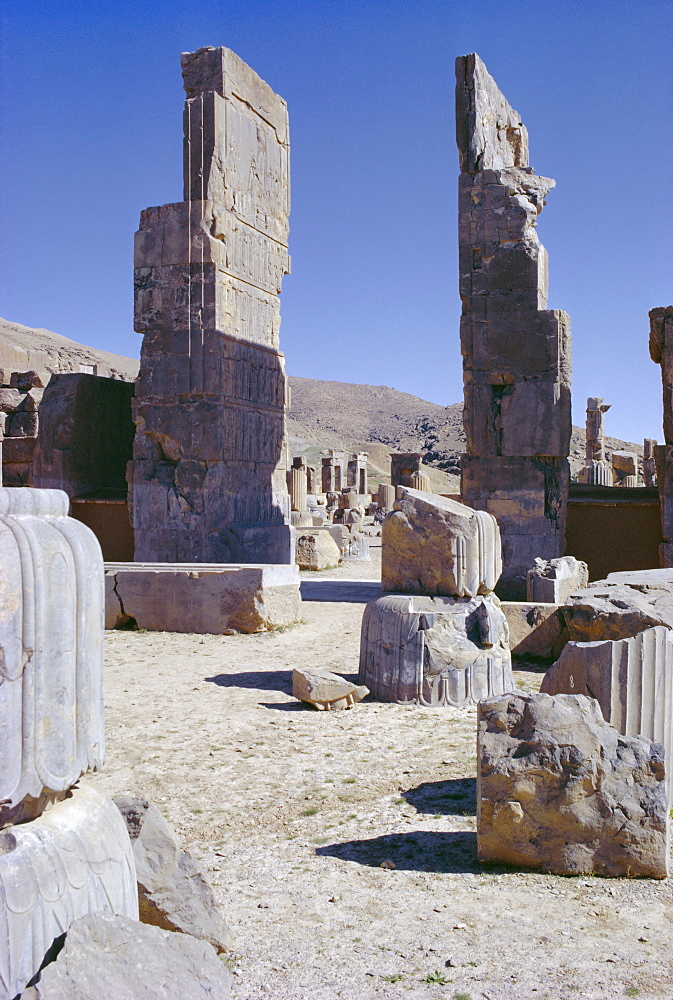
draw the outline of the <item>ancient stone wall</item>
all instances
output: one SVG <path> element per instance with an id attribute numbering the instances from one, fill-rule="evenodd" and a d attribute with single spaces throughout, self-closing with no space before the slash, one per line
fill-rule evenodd
<path id="1" fill-rule="evenodd" d="M 655 308 L 649 312 L 650 328 L 649 348 L 652 360 L 661 366 L 663 395 L 663 420 L 664 444 L 654 447 L 654 454 L 661 509 L 662 539 L 660 546 L 660 566 L 665 567 L 673 567 L 673 306 Z"/>
<path id="2" fill-rule="evenodd" d="M 134 460 L 128 469 L 138 561 L 290 563 L 293 559 L 286 474 L 286 382 L 283 357 L 279 350 L 279 294 L 283 275 L 288 273 L 289 153 L 287 106 L 237 55 L 225 48 L 205 48 L 181 56 L 186 98 L 184 116 L 184 201 L 143 211 L 135 245 L 135 330 L 143 335 L 140 372 L 136 387 Z"/>
<path id="3" fill-rule="evenodd" d="M 555 181 L 537 176 L 528 164 L 528 136 L 519 114 L 510 107 L 477 54 L 457 58 L 456 119 L 461 171 L 459 186 L 459 257 L 462 309 L 461 332 L 464 378 L 464 422 L 468 453 L 462 457 L 462 499 L 467 506 L 490 511 L 498 520 L 502 535 L 504 572 L 497 593 L 510 599 L 525 599 L 527 572 L 536 557 L 551 559 L 563 555 L 569 469 L 567 460 L 571 430 L 570 395 L 570 320 L 565 312 L 547 309 L 547 254 L 536 233 L 536 220 Z"/>

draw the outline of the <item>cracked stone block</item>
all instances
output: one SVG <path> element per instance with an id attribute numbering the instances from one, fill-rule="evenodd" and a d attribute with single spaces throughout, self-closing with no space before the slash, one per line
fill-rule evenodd
<path id="1" fill-rule="evenodd" d="M 540 559 L 536 559 L 533 568 L 527 573 L 527 598 L 528 602 L 562 604 L 576 590 L 585 588 L 588 584 L 588 567 L 586 563 L 576 559 L 572 556 L 563 556 L 559 558 L 547 561 Z"/>
<path id="2" fill-rule="evenodd" d="M 235 631 L 250 633 L 294 624 L 301 619 L 301 597 L 299 587 L 299 571 L 297 565 L 264 565 L 140 563 L 105 563 L 105 628 L 136 628 L 152 631 L 164 631 L 223 634 Z"/>
<path id="3" fill-rule="evenodd" d="M 311 704 L 320 710 L 330 710 L 351 708 L 369 694 L 369 689 L 364 686 L 355 685 L 337 674 L 324 670 L 301 668 L 295 668 L 292 675 L 293 685 L 293 696 L 299 700 Z"/>

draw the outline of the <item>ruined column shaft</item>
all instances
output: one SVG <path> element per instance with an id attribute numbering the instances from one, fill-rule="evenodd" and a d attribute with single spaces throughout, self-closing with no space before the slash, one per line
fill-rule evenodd
<path id="1" fill-rule="evenodd" d="M 661 366 L 663 397 L 663 422 L 664 444 L 653 447 L 661 511 L 662 539 L 659 549 L 661 567 L 673 567 L 673 306 L 655 308 L 649 312 L 650 328 L 649 348 L 652 360 Z"/>
<path id="2" fill-rule="evenodd" d="M 567 461 L 571 430 L 570 395 L 570 320 L 565 312 L 547 309 L 547 255 L 536 234 L 536 220 L 555 181 L 537 176 L 528 164 L 528 137 L 518 113 L 511 108 L 476 54 L 457 59 L 456 116 L 461 169 L 459 188 L 459 260 L 462 309 L 461 334 L 464 380 L 464 423 L 468 450 L 462 461 L 462 499 L 467 505 L 492 512 L 499 521 L 502 535 L 504 570 L 497 592 L 506 598 L 525 599 L 526 573 L 536 557 L 551 559 L 563 555 L 569 467 Z"/>
<path id="3" fill-rule="evenodd" d="M 286 103 L 229 49 L 217 48 L 182 54 L 182 69 L 187 96 L 184 115 L 184 201 L 143 211 L 135 245 L 135 330 L 143 335 L 140 374 L 136 385 L 134 458 L 129 471 L 138 562 L 292 562 L 286 470 L 286 382 L 283 357 L 279 350 L 279 296 L 283 274 L 288 273 L 289 149 Z"/>

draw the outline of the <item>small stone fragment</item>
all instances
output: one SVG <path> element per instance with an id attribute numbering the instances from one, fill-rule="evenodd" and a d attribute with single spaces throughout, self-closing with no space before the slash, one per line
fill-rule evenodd
<path id="1" fill-rule="evenodd" d="M 588 565 L 572 556 L 567 555 L 556 559 L 548 560 L 536 558 L 533 567 L 527 574 L 527 601 L 533 602 L 559 604 L 563 603 L 574 591 L 585 588 L 588 584 Z"/>
<path id="2" fill-rule="evenodd" d="M 478 710 L 478 853 L 480 860 L 523 866 L 563 875 L 578 874 L 662 878 L 668 874 L 668 817 L 663 746 L 640 736 L 624 737 L 604 721 L 597 701 L 580 695 L 510 694 L 480 702 Z"/>
<path id="3" fill-rule="evenodd" d="M 330 710 L 351 708 L 369 694 L 369 689 L 362 685 L 358 686 L 331 672 L 327 671 L 305 668 L 294 668 L 293 673 L 293 696 L 299 700 L 313 705 L 320 710 Z"/>
<path id="4" fill-rule="evenodd" d="M 385 869 L 392 870 L 396 870 L 396 865 L 392 859 L 384 859 L 379 865 L 380 868 Z"/>

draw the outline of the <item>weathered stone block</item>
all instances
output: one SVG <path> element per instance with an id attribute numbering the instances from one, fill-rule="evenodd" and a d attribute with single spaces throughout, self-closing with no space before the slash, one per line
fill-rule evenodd
<path id="1" fill-rule="evenodd" d="M 536 559 L 534 567 L 527 572 L 527 601 L 561 604 L 576 590 L 585 588 L 588 583 L 588 567 L 586 563 L 578 560 L 571 556 L 564 556 L 557 559 L 549 560 Z"/>
<path id="2" fill-rule="evenodd" d="M 379 508 L 385 511 L 389 511 L 393 509 L 396 496 L 396 491 L 394 486 L 386 484 L 379 483 L 378 488 L 378 504 Z"/>
<path id="3" fill-rule="evenodd" d="M 341 562 L 341 553 L 337 544 L 328 532 L 318 529 L 314 531 L 307 531 L 299 528 L 297 532 L 296 557 L 297 566 L 302 570 L 319 571 L 335 567 Z"/>
<path id="4" fill-rule="evenodd" d="M 355 685 L 340 676 L 329 671 L 303 668 L 294 668 L 292 677 L 293 681 L 293 696 L 299 700 L 311 704 L 319 710 L 334 710 L 351 708 L 369 694 L 369 689 L 364 686 Z"/>
<path id="5" fill-rule="evenodd" d="M 507 623 L 497 598 L 492 595 L 469 598 L 392 595 L 375 599 L 367 604 L 363 617 L 360 650 L 359 681 L 368 687 L 377 700 L 433 706 L 442 705 L 462 706 L 476 703 L 482 698 L 514 689 Z"/>
<path id="6" fill-rule="evenodd" d="M 668 874 L 669 832 L 663 747 L 641 736 L 623 736 L 603 720 L 598 701 L 574 695 L 511 694 L 481 702 L 478 708 L 477 842 L 480 860 L 534 868 L 561 875 L 578 874 L 663 878 Z"/>
<path id="7" fill-rule="evenodd" d="M 604 719 L 625 735 L 641 735 L 662 744 L 664 748 L 669 798 L 673 790 L 673 632 L 664 626 L 656 626 L 629 638 L 589 642 L 568 642 L 557 661 L 546 673 L 540 691 L 550 694 L 582 694 L 598 699 Z"/>
<path id="8" fill-rule="evenodd" d="M 484 511 L 476 511 L 449 499 L 400 486 L 394 508 L 382 524 L 382 586 L 384 590 L 413 593 L 454 595 L 462 597 L 488 593 L 494 589 L 501 572 L 500 535 L 496 519 Z"/>
<path id="9" fill-rule="evenodd" d="M 301 618 L 301 602 L 298 567 L 294 565 L 173 564 L 105 563 L 105 627 L 110 629 L 133 626 L 151 631 L 164 631 L 223 634 L 233 630 L 248 633 L 294 624 Z"/>
<path id="10" fill-rule="evenodd" d="M 56 804 L 36 819 L 0 831 L 0 998 L 9 1000 L 19 994 L 37 972 L 54 941 L 66 932 L 73 921 L 92 912 L 113 914 L 138 919 L 138 903 L 135 868 L 130 840 L 124 822 L 113 802 L 91 788 L 84 786 L 71 791 L 68 798 Z M 92 996 L 101 990 L 99 981 Z"/>
<path id="11" fill-rule="evenodd" d="M 208 942 L 186 935 L 173 933 L 119 916 L 96 913 L 78 920 L 72 925 L 58 959 L 46 968 L 34 990 L 34 1000 L 88 1000 L 103 994 L 109 1000 L 129 1000 L 139 996 L 139 982 L 145 1000 L 229 1000 L 232 978 Z"/>
<path id="12" fill-rule="evenodd" d="M 507 620 L 509 635 L 509 644 L 513 659 L 527 660 L 534 663 L 552 663 L 558 658 L 568 638 L 565 624 L 557 604 L 501 601 L 501 608 Z"/>
<path id="13" fill-rule="evenodd" d="M 233 936 L 216 904 L 212 890 L 201 867 L 189 853 L 181 849 L 179 840 L 159 810 L 146 799 L 133 796 L 123 796 L 113 799 L 123 818 L 132 842 L 139 894 L 139 919 L 144 923 L 175 931 L 208 941 L 220 953 L 232 947 Z"/>
<path id="14" fill-rule="evenodd" d="M 673 629 L 673 590 L 663 588 L 631 586 L 619 580 L 628 574 L 610 574 L 607 580 L 596 582 L 586 589 L 572 594 L 562 609 L 562 614 L 567 626 L 570 640 L 582 642 L 625 639 L 660 624 Z"/>
<path id="15" fill-rule="evenodd" d="M 99 543 L 89 528 L 68 516 L 68 496 L 60 491 L 0 487 L 0 734 L 0 824 L 23 821 L 39 814 L 49 800 L 63 796 L 85 771 L 98 769 L 104 760 L 103 679 L 103 562 Z"/>

